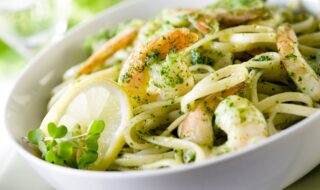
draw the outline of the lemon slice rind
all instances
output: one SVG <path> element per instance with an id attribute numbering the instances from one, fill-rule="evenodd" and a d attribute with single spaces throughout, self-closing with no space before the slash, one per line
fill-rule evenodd
<path id="1" fill-rule="evenodd" d="M 58 124 L 65 114 L 67 112 L 68 108 L 78 95 L 89 90 L 91 88 L 99 87 L 103 87 L 107 89 L 110 94 L 119 99 L 120 113 L 121 117 L 119 125 L 116 129 L 109 129 L 114 131 L 111 139 L 100 139 L 104 137 L 102 135 L 98 141 L 99 145 L 98 154 L 98 160 L 88 166 L 88 169 L 93 170 L 106 170 L 115 158 L 125 143 L 123 132 L 129 120 L 132 116 L 132 109 L 128 98 L 124 90 L 116 83 L 108 79 L 99 76 L 97 77 L 91 77 L 85 80 L 79 82 L 72 86 L 53 106 L 47 114 L 41 123 L 40 128 L 47 137 L 48 135 L 47 127 L 48 123 L 53 122 Z M 109 142 L 109 143 L 103 152 L 101 152 L 100 145 L 105 142 Z M 106 121 L 106 125 L 105 130 L 109 130 L 108 127 L 108 121 Z M 110 112 L 111 113 L 116 115 L 116 111 L 112 113 L 112 110 Z M 96 119 L 99 118 L 92 118 L 92 121 Z M 114 109 L 111 105 L 110 109 Z"/>

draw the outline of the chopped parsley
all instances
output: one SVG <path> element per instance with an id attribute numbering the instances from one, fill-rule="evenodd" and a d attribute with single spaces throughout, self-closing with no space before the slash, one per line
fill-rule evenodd
<path id="1" fill-rule="evenodd" d="M 316 54 L 318 55 L 313 55 L 306 58 L 306 60 L 307 62 L 316 73 L 318 75 L 320 75 L 320 54 Z"/>
<path id="2" fill-rule="evenodd" d="M 161 76 L 163 76 L 164 81 L 163 81 L 166 86 L 172 87 L 176 87 L 176 85 L 181 84 L 185 81 L 184 80 L 180 75 L 181 73 L 175 71 L 176 68 L 172 68 L 172 65 L 170 68 L 170 65 L 166 65 L 161 68 L 160 71 Z"/>
<path id="3" fill-rule="evenodd" d="M 297 56 L 292 53 L 293 54 L 289 54 L 285 56 L 285 59 L 292 61 L 296 61 L 297 60 Z"/>
<path id="4" fill-rule="evenodd" d="M 128 73 L 126 73 L 120 76 L 120 81 L 122 82 L 129 83 L 131 81 L 132 75 Z"/>
<path id="5" fill-rule="evenodd" d="M 252 9 L 259 9 L 264 8 L 264 1 L 262 0 L 218 0 L 217 3 L 210 7 L 215 8 L 222 8 L 228 10 L 235 10 Z"/>
<path id="6" fill-rule="evenodd" d="M 145 60 L 146 64 L 146 65 L 150 65 L 155 62 L 159 60 L 159 55 L 160 55 L 158 51 L 156 50 L 152 50 L 154 51 L 150 51 L 152 52 L 148 54 Z"/>
<path id="7" fill-rule="evenodd" d="M 190 163 L 194 161 L 196 156 L 195 152 L 191 150 L 185 150 L 183 153 L 183 159 L 184 163 Z"/>
<path id="8" fill-rule="evenodd" d="M 215 63 L 216 62 L 212 59 L 206 56 L 202 55 L 199 51 L 195 50 L 192 50 L 191 53 L 191 64 L 194 65 L 199 64 L 203 64 L 213 66 Z"/>
<path id="9" fill-rule="evenodd" d="M 93 53 L 97 45 L 102 43 L 112 38 L 116 35 L 118 31 L 118 27 L 116 27 L 109 29 L 105 29 L 101 30 L 98 34 L 90 36 L 85 40 L 84 47 L 86 51 L 90 54 Z"/>
<path id="10" fill-rule="evenodd" d="M 259 58 L 254 58 L 253 61 L 269 61 L 272 59 L 270 57 L 266 55 L 262 55 L 262 56 L 257 57 Z"/>

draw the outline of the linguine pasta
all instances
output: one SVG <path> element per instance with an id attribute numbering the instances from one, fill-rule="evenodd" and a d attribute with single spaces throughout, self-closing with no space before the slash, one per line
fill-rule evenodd
<path id="1" fill-rule="evenodd" d="M 124 142 L 105 170 L 125 171 L 130 170 L 146 170 L 167 167 L 174 167 L 193 162 L 197 162 L 241 149 L 255 144 L 305 118 L 317 111 L 320 98 L 320 28 L 316 16 L 303 12 L 294 12 L 292 8 L 280 7 L 269 7 L 261 0 L 221 0 L 216 3 L 200 9 L 186 8 L 165 10 L 155 17 L 146 21 L 133 19 L 89 38 L 85 44 L 90 55 L 85 61 L 71 68 L 65 73 L 63 82 L 52 90 L 52 96 L 48 105 L 49 110 L 74 84 L 96 77 L 101 77 L 114 81 L 125 91 L 133 108 L 132 113 L 133 117 L 129 120 L 121 134 L 124 138 Z"/>

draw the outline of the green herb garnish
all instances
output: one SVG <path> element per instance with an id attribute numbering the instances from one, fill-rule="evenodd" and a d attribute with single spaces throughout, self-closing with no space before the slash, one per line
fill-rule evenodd
<path id="1" fill-rule="evenodd" d="M 98 157 L 98 156 L 97 152 L 91 151 L 87 151 L 83 153 L 79 161 L 78 166 L 79 169 L 83 169 L 87 167 L 90 164 L 96 161 Z"/>
<path id="2" fill-rule="evenodd" d="M 151 51 L 148 55 L 147 55 L 145 60 L 146 64 L 146 65 L 150 65 L 157 62 L 159 59 L 160 53 L 156 50 Z"/>
<path id="3" fill-rule="evenodd" d="M 320 75 L 320 54 L 316 54 L 318 55 L 314 55 L 307 57 L 306 56 L 306 60 L 307 62 L 316 73 L 318 75 Z"/>
<path id="4" fill-rule="evenodd" d="M 254 58 L 253 61 L 269 61 L 272 59 L 270 57 L 266 55 L 262 55 L 262 56 L 257 57 L 259 58 Z"/>
<path id="5" fill-rule="evenodd" d="M 85 42 L 84 45 L 85 50 L 90 54 L 92 54 L 95 50 L 98 47 L 95 47 L 100 45 L 98 44 L 102 44 L 106 41 L 114 37 L 117 33 L 119 29 L 118 27 L 113 27 L 115 28 L 101 30 L 98 34 L 88 37 Z"/>
<path id="6" fill-rule="evenodd" d="M 189 163 L 194 161 L 196 156 L 194 151 L 190 150 L 185 150 L 183 154 L 183 159 L 184 163 Z"/>
<path id="7" fill-rule="evenodd" d="M 213 66 L 215 62 L 214 60 L 206 56 L 202 55 L 199 51 L 195 50 L 191 50 L 191 64 L 194 65 L 199 64 L 203 64 Z"/>
<path id="8" fill-rule="evenodd" d="M 39 142 L 43 139 L 43 135 L 41 130 L 39 129 L 35 129 L 37 130 L 32 130 L 28 132 L 28 138 L 29 142 L 33 144 L 38 145 Z"/>
<path id="9" fill-rule="evenodd" d="M 64 137 L 67 133 L 67 128 L 64 126 L 63 125 L 59 127 L 56 126 L 56 124 L 51 122 L 51 123 L 48 124 L 48 132 L 51 137 L 56 138 L 60 138 Z"/>
<path id="10" fill-rule="evenodd" d="M 292 53 L 293 54 L 289 54 L 285 56 L 286 59 L 292 61 L 296 61 L 297 60 L 297 56 Z"/>
<path id="11" fill-rule="evenodd" d="M 37 146 L 42 154 L 42 158 L 47 161 L 54 164 L 58 165 L 67 166 L 74 168 L 85 169 L 89 165 L 97 160 L 98 156 L 97 152 L 99 147 L 98 142 L 100 136 L 104 129 L 105 125 L 104 121 L 100 120 L 94 120 L 90 126 L 87 133 L 74 136 L 69 132 L 68 134 L 68 128 L 65 126 L 58 126 L 52 122 L 48 124 L 48 129 L 49 137 L 44 137 L 43 132 L 39 129 L 32 130 L 28 132 L 27 138 L 30 143 Z"/>
<path id="12" fill-rule="evenodd" d="M 250 9 L 261 9 L 265 7 L 264 1 L 262 0 L 219 0 L 214 4 L 208 7 L 212 8 L 210 9 L 222 8 L 227 10 L 231 10 L 233 11 L 237 10 Z"/>

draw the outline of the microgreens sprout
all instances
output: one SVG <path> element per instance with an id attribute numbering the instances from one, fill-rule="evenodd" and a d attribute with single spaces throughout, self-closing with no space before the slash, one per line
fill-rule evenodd
<path id="1" fill-rule="evenodd" d="M 29 131 L 27 137 L 23 138 L 30 144 L 34 146 L 42 153 L 41 157 L 45 160 L 51 163 L 59 165 L 68 166 L 74 168 L 85 169 L 91 164 L 97 160 L 98 156 L 98 140 L 100 136 L 104 129 L 105 125 L 104 121 L 100 120 L 94 120 L 91 124 L 86 133 L 80 134 L 75 136 L 69 131 L 67 127 L 63 125 L 59 126 L 52 122 L 48 124 L 48 130 L 49 136 L 44 136 L 44 135 L 41 129 L 37 129 Z"/>

